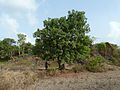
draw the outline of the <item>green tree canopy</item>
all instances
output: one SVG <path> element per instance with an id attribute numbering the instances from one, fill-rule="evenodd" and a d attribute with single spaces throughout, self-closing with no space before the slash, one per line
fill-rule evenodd
<path id="1" fill-rule="evenodd" d="M 36 54 L 43 58 L 45 60 L 55 59 L 58 60 L 59 67 L 60 69 L 61 63 L 68 62 L 66 63 L 74 62 L 76 60 L 84 59 L 89 56 L 90 52 L 90 46 L 92 42 L 92 41 L 88 35 L 87 34 L 90 30 L 89 24 L 87 22 L 87 18 L 85 16 L 85 12 L 81 11 L 83 12 L 73 10 L 68 12 L 68 16 L 57 18 L 52 18 L 54 19 L 49 18 L 49 19 L 44 21 L 44 28 L 42 30 L 38 29 L 34 34 L 34 36 L 36 39 L 35 49 L 37 53 Z"/>
<path id="2" fill-rule="evenodd" d="M 28 54 L 32 54 L 32 50 L 33 46 L 30 42 L 26 43 L 24 45 L 24 53 Z"/>
<path id="3" fill-rule="evenodd" d="M 95 52 L 94 51 L 99 54 L 105 58 L 108 59 L 108 58 L 117 57 L 119 56 L 119 47 L 115 44 L 114 44 L 107 42 L 100 42 L 102 43 L 98 43 L 94 44 L 92 48 L 94 48 L 96 49 L 92 51 Z M 95 54 L 96 53 L 94 53 L 94 54 Z"/>
<path id="4" fill-rule="evenodd" d="M 22 55 L 24 55 L 24 51 L 25 47 L 24 45 L 26 40 L 26 35 L 19 33 L 21 34 L 17 34 L 18 38 L 18 43 L 17 41 L 19 48 L 19 56 L 21 53 L 22 51 Z"/>
<path id="5" fill-rule="evenodd" d="M 11 59 L 13 57 L 14 53 L 15 40 L 10 38 L 6 38 L 1 41 L 0 42 L 0 58 L 4 58 Z"/>

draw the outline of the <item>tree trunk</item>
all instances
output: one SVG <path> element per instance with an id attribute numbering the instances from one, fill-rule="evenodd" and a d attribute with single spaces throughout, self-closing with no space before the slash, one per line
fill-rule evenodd
<path id="1" fill-rule="evenodd" d="M 22 55 L 24 58 L 24 46 L 22 49 Z"/>
<path id="2" fill-rule="evenodd" d="M 61 69 L 64 70 L 65 68 L 65 64 L 62 64 L 62 65 Z"/>
<path id="3" fill-rule="evenodd" d="M 61 60 L 58 59 L 58 65 L 60 70 L 66 69 L 65 68 L 65 64 L 61 64 Z"/>
<path id="4" fill-rule="evenodd" d="M 46 60 L 45 65 L 45 70 L 48 70 L 48 62 Z"/>
<path id="5" fill-rule="evenodd" d="M 58 56 L 58 61 L 57 61 L 59 68 L 60 70 L 61 68 L 61 59 L 60 61 Z"/>
<path id="6" fill-rule="evenodd" d="M 21 51 L 19 46 L 18 54 L 19 52 L 19 57 L 21 53 L 20 54 Z"/>
<path id="7" fill-rule="evenodd" d="M 10 53 L 10 59 L 14 60 L 13 59 L 13 55 L 11 51 Z"/>

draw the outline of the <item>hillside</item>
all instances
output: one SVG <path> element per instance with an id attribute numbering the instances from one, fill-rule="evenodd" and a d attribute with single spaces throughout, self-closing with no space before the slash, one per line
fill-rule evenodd
<path id="1" fill-rule="evenodd" d="M 120 70 L 115 70 L 117 71 L 112 71 L 101 73 L 94 73 L 86 72 L 86 73 L 84 72 L 75 74 L 75 73 L 70 74 L 66 74 L 59 77 L 55 77 L 43 80 L 41 80 L 28 88 L 26 89 L 29 90 L 120 90 Z"/>
<path id="2" fill-rule="evenodd" d="M 16 69 L 18 70 L 11 69 L 1 70 L 0 73 L 0 90 L 119 90 L 120 86 L 120 67 L 114 66 L 110 66 L 108 71 L 104 72 L 96 72 L 96 73 L 85 71 L 77 73 L 71 72 L 67 70 L 68 71 L 62 71 L 62 72 L 57 70 L 57 72 L 53 71 L 47 71 L 47 72 L 44 70 L 39 70 L 21 69 L 22 70 Z"/>

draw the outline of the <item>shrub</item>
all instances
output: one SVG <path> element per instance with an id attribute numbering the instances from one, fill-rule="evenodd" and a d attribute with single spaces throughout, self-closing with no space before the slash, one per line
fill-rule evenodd
<path id="1" fill-rule="evenodd" d="M 89 60 L 88 64 L 86 64 L 85 68 L 89 71 L 93 72 L 97 72 L 102 70 L 102 65 L 103 67 L 102 63 L 106 60 L 101 56 L 97 56 L 95 57 L 91 57 Z"/>

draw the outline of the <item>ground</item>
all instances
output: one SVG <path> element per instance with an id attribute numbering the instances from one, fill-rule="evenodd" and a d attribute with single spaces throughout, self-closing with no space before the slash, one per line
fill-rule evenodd
<path id="1" fill-rule="evenodd" d="M 112 65 L 105 65 L 106 67 L 106 71 L 93 73 L 94 72 L 83 71 L 85 70 L 76 73 L 72 71 L 67 69 L 62 71 L 54 69 L 57 65 L 56 66 L 55 62 L 49 62 L 52 63 L 52 66 L 50 66 L 51 69 L 47 71 L 45 70 L 44 69 L 44 61 L 40 62 L 41 67 L 40 65 L 39 67 L 39 62 L 37 66 L 37 67 L 33 65 L 35 64 L 34 59 L 29 57 L 30 58 L 24 58 L 23 60 L 19 60 L 14 62 L 2 62 L 0 65 L 0 90 L 120 90 L 120 67 Z M 71 67 L 72 66 L 68 67 L 71 68 Z"/>
<path id="2" fill-rule="evenodd" d="M 95 73 L 91 72 L 86 72 L 88 71 L 76 73 L 70 72 L 61 72 L 57 75 L 49 76 L 45 75 L 46 72 L 44 71 L 11 71 L 13 70 L 7 71 L 1 71 L 0 78 L 0 90 L 120 90 L 120 70 L 119 68 L 117 69 L 112 71 L 102 72 Z"/>
<path id="3" fill-rule="evenodd" d="M 54 77 L 47 79 L 41 80 L 33 85 L 32 85 L 26 89 L 29 90 L 120 90 L 120 70 L 115 70 L 117 71 L 111 71 L 100 73 L 96 73 L 84 72 L 78 73 L 64 74 L 58 77 Z"/>

